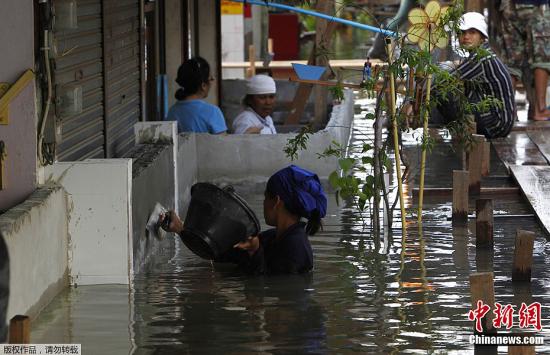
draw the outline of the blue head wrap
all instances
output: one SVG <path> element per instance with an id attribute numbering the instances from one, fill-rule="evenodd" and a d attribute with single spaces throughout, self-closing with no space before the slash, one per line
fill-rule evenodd
<path id="1" fill-rule="evenodd" d="M 278 195 L 284 203 L 286 208 L 292 213 L 310 219 L 313 217 L 322 218 L 326 215 L 327 199 L 317 175 L 313 173 L 294 165 L 292 165 L 280 170 L 270 177 L 267 183 L 266 190 L 273 195 Z"/>

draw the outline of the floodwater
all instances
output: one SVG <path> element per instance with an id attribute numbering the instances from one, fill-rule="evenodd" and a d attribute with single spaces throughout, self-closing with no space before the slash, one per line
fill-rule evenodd
<path id="1" fill-rule="evenodd" d="M 537 353 L 550 353 L 550 272 L 546 270 L 550 260 L 550 248 L 533 217 L 495 218 L 495 251 L 475 250 L 475 224 L 453 228 L 447 218 L 451 211 L 450 198 L 426 199 L 423 228 L 419 228 L 410 209 L 407 239 L 402 239 L 398 211 L 394 214 L 393 243 L 383 240 L 377 246 L 368 228 L 361 227 L 361 214 L 344 202 L 338 207 L 332 194 L 323 232 L 311 238 L 315 256 L 314 273 L 298 276 L 246 277 L 229 265 L 214 265 L 191 254 L 178 239 L 168 239 L 163 249 L 136 278 L 133 286 L 91 286 L 68 289 L 56 298 L 32 325 L 32 343 L 82 343 L 84 354 L 160 354 L 205 353 L 322 354 L 345 353 L 381 354 L 400 353 L 473 353 L 475 347 L 468 342 L 474 324 L 466 318 L 470 307 L 469 273 L 494 270 L 495 276 L 495 300 L 504 305 L 538 302 L 542 303 L 542 335 L 546 336 L 546 345 L 537 347 Z M 511 265 L 515 232 L 518 227 L 536 232 L 532 283 L 516 285 L 511 282 Z M 459 163 L 450 158 L 443 145 L 437 145 L 427 163 L 435 175 L 426 182 L 431 186 L 445 186 L 450 180 L 451 169 Z M 518 195 L 495 199 L 495 214 L 528 215 L 531 211 Z M 354 129 L 355 147 L 363 139 L 371 139 L 370 122 L 362 119 L 359 106 Z M 245 191 L 244 196 L 256 211 L 261 211 L 262 193 Z M 409 141 L 407 150 L 410 157 L 419 156 L 417 148 Z M 517 313 L 512 331 L 520 332 Z M 507 347 L 499 347 L 498 352 L 507 353 Z"/>

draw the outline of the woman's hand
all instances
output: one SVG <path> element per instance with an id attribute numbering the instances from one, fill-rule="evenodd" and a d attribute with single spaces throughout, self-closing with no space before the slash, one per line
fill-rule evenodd
<path id="1" fill-rule="evenodd" d="M 244 241 L 238 243 L 233 246 L 235 248 L 247 251 L 249 255 L 253 255 L 259 248 L 260 244 L 258 236 L 250 236 Z"/>
<path id="2" fill-rule="evenodd" d="M 169 211 L 165 213 L 167 214 L 161 214 L 159 218 L 159 224 L 162 226 L 165 219 L 169 217 L 169 224 L 167 228 L 163 227 L 164 230 L 168 232 L 181 233 L 183 230 L 183 224 L 181 220 L 177 214 L 173 211 Z"/>
<path id="3" fill-rule="evenodd" d="M 259 134 L 263 128 L 263 126 L 254 126 L 249 128 L 244 132 L 247 134 Z"/>

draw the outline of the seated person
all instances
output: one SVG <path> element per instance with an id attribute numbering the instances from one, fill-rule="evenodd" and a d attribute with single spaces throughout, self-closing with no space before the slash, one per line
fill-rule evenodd
<path id="1" fill-rule="evenodd" d="M 313 254 L 308 235 L 314 235 L 321 226 L 321 219 L 326 215 L 327 199 L 317 175 L 294 165 L 280 170 L 270 177 L 267 183 L 264 196 L 263 211 L 266 224 L 276 227 L 261 233 L 257 236 L 251 236 L 246 240 L 235 245 L 233 250 L 223 255 L 218 261 L 237 263 L 246 273 L 259 274 L 297 274 L 311 271 L 313 267 Z M 170 211 L 170 221 L 167 231 L 181 234 L 184 225 L 174 212 Z M 308 219 L 307 224 L 301 221 L 302 217 Z"/>
<path id="2" fill-rule="evenodd" d="M 277 133 L 270 115 L 273 110 L 275 102 L 276 85 L 274 80 L 270 76 L 260 74 L 254 76 L 247 80 L 246 87 L 246 95 L 243 100 L 243 106 L 246 108 L 234 119 L 232 127 L 235 134 L 275 134 Z"/>
<path id="3" fill-rule="evenodd" d="M 483 15 L 475 12 L 468 12 L 462 16 L 460 24 L 461 33 L 459 39 L 461 47 L 468 51 L 469 55 L 453 72 L 466 82 L 465 89 L 465 95 L 470 103 L 478 103 L 483 99 L 490 96 L 500 101 L 502 105 L 492 105 L 487 112 L 474 112 L 478 133 L 482 134 L 489 138 L 506 137 L 511 130 L 516 116 L 516 109 L 511 78 L 507 68 L 497 56 L 491 50 L 487 42 L 488 37 L 487 26 Z M 441 98 L 438 107 L 432 110 L 430 122 L 446 124 L 457 119 L 457 113 L 460 111 L 454 98 Z M 481 46 L 489 55 L 480 56 L 477 51 Z M 437 92 L 433 92 L 436 97 Z"/>
<path id="4" fill-rule="evenodd" d="M 195 57 L 186 61 L 179 67 L 176 82 L 182 87 L 176 91 L 175 97 L 178 101 L 171 107 L 165 120 L 178 122 L 178 133 L 185 132 L 207 133 L 216 134 L 225 133 L 227 129 L 224 117 L 219 107 L 203 101 L 208 95 L 212 82 L 214 78 L 210 76 L 210 67 L 207 61 L 200 57 Z"/>

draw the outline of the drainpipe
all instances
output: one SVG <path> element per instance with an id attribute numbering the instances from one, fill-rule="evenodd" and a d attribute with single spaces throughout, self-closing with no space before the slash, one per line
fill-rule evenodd
<path id="1" fill-rule="evenodd" d="M 414 7 L 418 5 L 418 0 L 401 0 L 400 6 L 396 15 L 388 22 L 387 28 L 391 30 L 397 30 L 399 26 L 403 25 L 406 22 L 409 11 Z M 377 34 L 374 39 L 373 44 L 369 51 L 367 55 L 372 58 L 387 60 L 385 44 L 384 38 Z"/>

